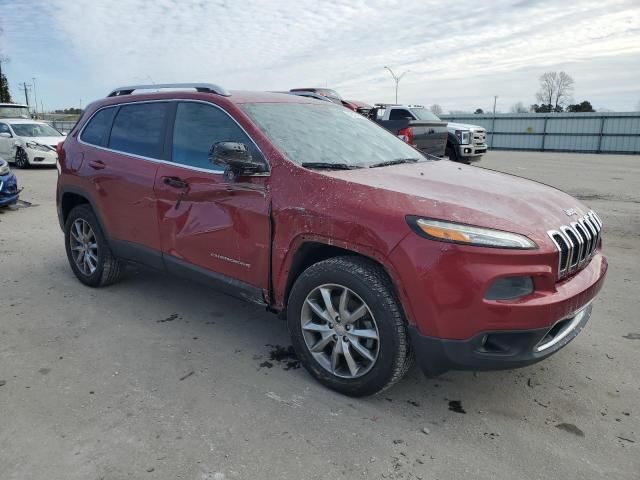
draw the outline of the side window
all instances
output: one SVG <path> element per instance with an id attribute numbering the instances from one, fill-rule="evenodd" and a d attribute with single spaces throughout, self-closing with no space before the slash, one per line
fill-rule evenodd
<path id="1" fill-rule="evenodd" d="M 158 158 L 162 156 L 164 140 L 164 129 L 167 107 L 166 103 L 155 102 L 153 103 L 145 103 L 125 105 L 121 106 L 114 120 L 109 141 L 109 148 L 123 152 L 153 158 Z"/>
<path id="2" fill-rule="evenodd" d="M 93 145 L 104 146 L 107 140 L 116 108 L 107 108 L 97 112 L 91 119 L 83 131 L 81 137 L 82 141 Z"/>
<path id="3" fill-rule="evenodd" d="M 11 134 L 9 127 L 5 124 L 4 123 L 0 123 L 0 133 L 7 133 Z"/>
<path id="4" fill-rule="evenodd" d="M 212 164 L 209 160 L 209 153 L 212 146 L 218 142 L 227 141 L 244 143 L 248 148 L 254 160 L 265 161 L 254 144 L 239 126 L 230 118 L 228 114 L 217 108 L 203 103 L 187 102 L 181 102 L 177 106 L 173 136 L 172 161 L 179 164 L 216 171 L 222 171 L 223 167 Z"/>
<path id="5" fill-rule="evenodd" d="M 408 118 L 410 119 L 414 119 L 413 115 L 407 110 L 405 109 L 392 109 L 392 110 L 389 117 L 390 120 L 403 120 Z"/>

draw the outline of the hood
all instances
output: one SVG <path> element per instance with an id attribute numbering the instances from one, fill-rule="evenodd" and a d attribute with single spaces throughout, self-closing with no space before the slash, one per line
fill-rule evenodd
<path id="1" fill-rule="evenodd" d="M 51 146 L 55 149 L 58 143 L 63 141 L 67 138 L 64 136 L 54 136 L 52 137 L 18 137 L 27 142 L 34 142 L 43 145 Z"/>
<path id="2" fill-rule="evenodd" d="M 468 124 L 458 123 L 452 122 L 448 122 L 448 127 L 453 129 L 460 130 L 485 130 L 485 128 L 481 126 Z"/>
<path id="3" fill-rule="evenodd" d="M 468 166 L 446 161 L 431 161 L 414 164 L 408 164 L 370 169 L 326 172 L 329 176 L 345 180 L 369 188 L 368 200 L 379 208 L 394 209 L 397 215 L 416 215 L 525 234 L 540 246 L 551 243 L 546 233 L 578 218 L 567 216 L 564 210 L 574 208 L 580 217 L 590 210 L 571 196 L 555 188 L 519 177 L 477 167 Z"/>

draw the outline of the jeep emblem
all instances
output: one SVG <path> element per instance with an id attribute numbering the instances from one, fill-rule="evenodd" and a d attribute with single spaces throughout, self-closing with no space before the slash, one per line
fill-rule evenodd
<path id="1" fill-rule="evenodd" d="M 564 213 L 568 216 L 572 216 L 577 215 L 577 211 L 573 208 L 568 208 L 570 209 L 564 209 Z"/>

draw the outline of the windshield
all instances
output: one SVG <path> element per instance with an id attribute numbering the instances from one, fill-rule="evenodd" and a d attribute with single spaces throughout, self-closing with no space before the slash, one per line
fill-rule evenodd
<path id="1" fill-rule="evenodd" d="M 0 118 L 30 118 L 29 108 L 21 106 L 14 106 L 2 105 L 0 108 Z"/>
<path id="2" fill-rule="evenodd" d="M 48 125 L 44 124 L 31 123 L 27 124 L 13 124 L 11 125 L 14 131 L 17 136 L 26 137 L 57 137 L 62 135 L 59 131 Z"/>
<path id="3" fill-rule="evenodd" d="M 416 116 L 418 120 L 421 120 L 425 121 L 429 120 L 440 121 L 440 118 L 429 110 L 430 109 L 422 108 L 410 108 L 411 112 Z"/>
<path id="4" fill-rule="evenodd" d="M 386 162 L 411 159 L 418 160 L 427 160 L 422 154 L 395 136 L 364 117 L 346 108 L 328 104 L 261 103 L 242 105 L 243 110 L 253 119 L 258 126 L 280 149 L 292 161 L 299 164 L 314 163 L 343 164 L 354 167 L 367 167 Z"/>

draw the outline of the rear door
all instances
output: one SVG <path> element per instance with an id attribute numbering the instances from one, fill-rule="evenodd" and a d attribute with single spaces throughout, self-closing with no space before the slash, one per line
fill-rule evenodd
<path id="1" fill-rule="evenodd" d="M 180 273 L 196 272 L 240 289 L 249 285 L 255 293 L 267 290 L 269 283 L 270 229 L 268 175 L 242 176 L 232 183 L 223 178 L 222 169 L 209 161 L 209 153 L 214 143 L 224 141 L 240 142 L 247 145 L 254 159 L 265 161 L 263 155 L 241 127 L 222 109 L 209 103 L 192 101 L 175 102 L 173 130 L 169 132 L 169 161 L 159 166 L 154 187 L 157 200 L 157 211 L 165 263 L 168 269 Z"/>
<path id="2" fill-rule="evenodd" d="M 4 136 L 0 136 L 0 157 L 8 161 L 13 161 L 12 155 L 13 145 L 14 138 L 12 138 L 12 134 L 7 124 L 0 121 L 0 133 L 9 134 L 11 137 Z"/>
<path id="3" fill-rule="evenodd" d="M 168 108 L 168 102 L 140 102 L 102 109 L 95 114 L 80 134 L 80 143 L 83 147 L 82 174 L 87 181 L 86 186 L 90 192 L 104 227 L 117 254 L 125 258 L 144 261 L 154 266 L 162 266 L 158 230 L 158 224 L 153 187 L 159 162 L 164 159 L 165 137 Z"/>

